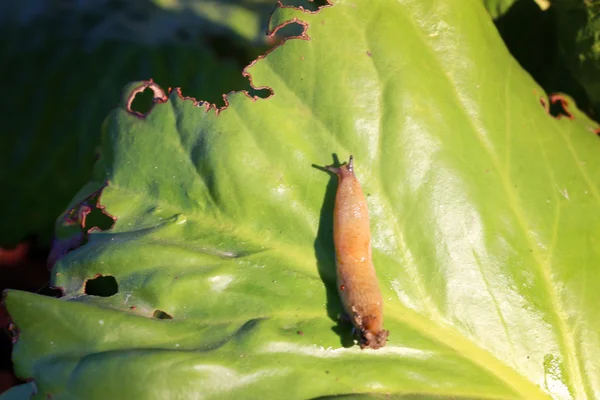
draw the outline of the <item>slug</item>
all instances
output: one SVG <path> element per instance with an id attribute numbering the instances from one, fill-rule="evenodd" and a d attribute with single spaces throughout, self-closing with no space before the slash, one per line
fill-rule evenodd
<path id="1" fill-rule="evenodd" d="M 369 219 L 367 204 L 360 183 L 354 174 L 353 156 L 351 155 L 348 163 L 339 167 L 329 166 L 324 167 L 338 176 L 338 182 L 334 210 L 333 226 L 334 244 L 336 253 L 337 287 L 345 309 L 360 337 L 360 349 L 368 348 L 377 349 L 385 346 L 389 332 L 383 329 L 383 300 L 373 264 L 371 252 Z"/>

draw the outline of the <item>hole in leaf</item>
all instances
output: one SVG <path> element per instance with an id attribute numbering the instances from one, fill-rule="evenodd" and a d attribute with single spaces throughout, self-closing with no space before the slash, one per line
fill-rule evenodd
<path id="1" fill-rule="evenodd" d="M 117 293 L 118 293 L 118 285 L 116 280 L 113 276 L 109 275 L 104 276 L 100 275 L 95 278 L 87 280 L 85 284 L 84 294 L 102 297 L 109 297 Z"/>
<path id="2" fill-rule="evenodd" d="M 145 115 L 151 109 L 154 104 L 154 92 L 151 88 L 147 88 L 140 93 L 136 93 L 134 98 L 131 104 L 131 110 L 139 113 Z"/>
<path id="3" fill-rule="evenodd" d="M 114 225 L 115 221 L 114 218 L 106 214 L 103 209 L 98 207 L 97 201 L 95 204 L 91 204 L 88 212 L 86 215 L 84 222 L 83 227 L 85 231 L 89 231 L 93 228 L 95 230 L 105 231 L 111 229 Z"/>
<path id="4" fill-rule="evenodd" d="M 252 97 L 258 98 L 265 99 L 271 96 L 272 95 L 272 91 L 270 89 L 266 88 L 261 88 L 257 89 L 253 88 L 249 88 L 251 89 L 248 89 L 248 94 Z"/>
<path id="5" fill-rule="evenodd" d="M 159 319 L 173 319 L 173 317 L 167 313 L 161 310 L 155 310 L 153 314 L 153 317 Z"/>
<path id="6" fill-rule="evenodd" d="M 303 36 L 303 34 L 306 28 L 305 25 L 301 24 L 297 22 L 291 22 L 279 28 L 275 33 L 278 42 L 280 42 L 287 38 Z"/>
<path id="7" fill-rule="evenodd" d="M 562 118 L 563 116 L 573 120 L 574 116 L 568 111 L 568 100 L 562 96 L 556 94 L 550 96 L 549 114 L 558 119 Z"/>
<path id="8" fill-rule="evenodd" d="M 61 229 L 68 229 L 71 233 L 62 238 L 56 238 L 53 242 L 51 250 L 47 260 L 47 265 L 50 268 L 61 258 L 70 251 L 88 243 L 88 233 L 95 231 L 103 231 L 111 229 L 114 225 L 116 218 L 107 213 L 104 208 L 100 203 L 100 198 L 103 187 L 83 200 L 65 213 L 61 222 Z"/>

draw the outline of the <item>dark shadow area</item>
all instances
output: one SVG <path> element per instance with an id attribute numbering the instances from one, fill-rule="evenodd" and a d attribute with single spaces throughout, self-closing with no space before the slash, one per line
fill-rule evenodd
<path id="1" fill-rule="evenodd" d="M 517 0 L 506 13 L 494 21 L 497 28 L 511 54 L 520 64 L 538 83 L 549 94 L 557 92 L 562 92 L 572 96 L 579 108 L 593 118 L 596 113 L 593 109 L 590 99 L 581 83 L 576 79 L 561 59 L 559 50 L 560 44 L 557 36 L 556 23 L 556 7 L 551 6 L 548 10 L 544 11 L 532 0 Z"/>
<path id="2" fill-rule="evenodd" d="M 84 294 L 89 295 L 103 297 L 109 297 L 118 293 L 118 284 L 115 278 L 109 274 L 105 276 L 98 276 L 92 279 L 87 280 L 85 284 L 84 290 Z"/>
<path id="3" fill-rule="evenodd" d="M 247 321 L 237 330 L 233 336 L 234 337 L 239 340 L 243 340 L 244 336 L 248 335 L 255 330 L 258 329 L 262 322 L 267 320 L 267 318 L 254 318 Z"/>
<path id="4" fill-rule="evenodd" d="M 476 398 L 459 396 L 455 396 L 449 397 L 445 395 L 425 394 L 414 394 L 406 393 L 408 394 L 378 393 L 363 393 L 359 394 L 351 393 L 327 396 L 323 396 L 310 399 L 313 400 L 363 400 L 374 399 L 397 400 L 449 400 L 447 399 L 456 400 L 477 400 Z"/>
<path id="5" fill-rule="evenodd" d="M 0 395 L 11 387 L 20 384 L 25 383 L 25 381 L 19 380 L 14 374 L 12 370 L 11 356 L 12 346 L 12 342 L 16 336 L 16 334 L 13 330 L 8 313 L 3 304 L 0 307 Z"/>
<path id="6" fill-rule="evenodd" d="M 164 311 L 160 310 L 155 310 L 153 313 L 153 317 L 157 319 L 173 319 L 173 317 L 169 314 Z"/>
<path id="7" fill-rule="evenodd" d="M 542 11 L 533 0 L 517 0 L 506 13 L 494 21 L 498 30 L 510 52 L 521 65 L 526 70 L 544 87 L 551 81 L 553 72 L 547 68 L 556 64 L 557 60 L 556 48 L 557 42 L 551 18 L 547 11 Z"/>
<path id="8" fill-rule="evenodd" d="M 327 308 L 328 317 L 337 324 L 331 329 L 340 336 L 341 345 L 344 347 L 352 347 L 354 343 L 353 327 L 350 321 L 344 317 L 345 313 L 337 288 L 336 279 L 337 281 L 336 272 L 335 249 L 333 239 L 333 219 L 335 199 L 337 187 L 337 177 L 322 166 L 312 165 L 331 177 L 327 185 L 320 214 L 319 225 L 317 235 L 314 244 L 315 253 L 317 260 L 317 265 L 319 274 L 326 288 Z M 333 165 L 337 167 L 341 164 L 336 154 L 333 154 Z"/>
<path id="9" fill-rule="evenodd" d="M 317 11 L 321 8 L 330 4 L 327 0 L 280 0 L 282 5 L 289 7 L 294 6 L 292 7 L 302 8 L 305 10 L 313 12 Z"/>
<path id="10" fill-rule="evenodd" d="M 227 60 L 232 60 L 238 65 L 243 67 L 247 65 L 259 55 L 268 50 L 268 46 L 264 44 L 258 45 L 256 46 L 255 51 L 248 51 L 253 48 L 247 42 L 240 38 L 234 41 L 231 40 L 230 34 L 221 34 L 217 35 L 208 36 L 202 40 L 204 40 L 204 46 L 212 50 L 218 59 Z M 263 23 L 263 33 L 266 37 L 267 22 L 266 18 Z"/>
<path id="11" fill-rule="evenodd" d="M 62 294 L 60 290 L 51 288 L 49 272 L 46 266 L 47 247 L 39 244 L 34 236 L 27 238 L 18 245 L 0 249 L 0 293 L 8 288 L 23 290 L 51 297 L 60 297 Z M 17 334 L 16 328 L 12 323 L 4 304 L 0 304 L 0 394 L 12 386 L 25 382 L 16 378 L 12 370 L 11 353 L 13 340 Z"/>

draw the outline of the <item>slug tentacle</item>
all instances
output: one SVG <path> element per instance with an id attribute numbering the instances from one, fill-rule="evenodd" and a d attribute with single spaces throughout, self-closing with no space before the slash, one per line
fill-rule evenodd
<path id="1" fill-rule="evenodd" d="M 337 285 L 339 293 L 346 311 L 351 317 L 353 325 L 360 333 L 360 342 L 361 348 L 367 347 L 375 349 L 385 346 L 389 332 L 383 329 L 383 300 L 372 262 L 370 239 L 370 231 L 367 204 L 360 184 L 354 173 L 353 157 L 350 155 L 349 162 L 338 167 L 330 166 L 324 167 L 338 176 L 338 183 L 334 211 L 334 242 L 336 253 Z"/>
<path id="2" fill-rule="evenodd" d="M 354 176 L 354 170 L 353 157 L 354 156 L 350 155 L 348 163 L 343 163 L 340 167 L 336 167 L 333 165 L 325 166 L 324 168 L 340 177 L 348 175 L 350 175 Z"/>
<path id="3" fill-rule="evenodd" d="M 353 173 L 354 168 L 353 163 L 353 156 L 351 155 L 350 154 L 347 168 L 350 173 Z"/>
<path id="4" fill-rule="evenodd" d="M 339 176 L 340 176 L 341 172 L 341 168 L 340 167 L 336 167 L 332 165 L 327 165 L 329 166 L 325 166 L 324 168 L 333 173 Z"/>

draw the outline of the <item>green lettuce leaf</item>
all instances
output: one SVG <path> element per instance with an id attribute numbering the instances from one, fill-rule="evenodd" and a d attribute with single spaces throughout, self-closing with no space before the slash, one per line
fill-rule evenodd
<path id="1" fill-rule="evenodd" d="M 340 1 L 315 13 L 280 7 L 271 18 L 272 30 L 297 20 L 307 28 L 303 37 L 289 40 L 247 69 L 255 87 L 273 90 L 269 99 L 255 99 L 242 92 L 228 96 L 228 107 L 217 111 L 173 91 L 166 97 L 156 85 L 144 81 L 127 87 L 122 103 L 105 121 L 101 156 L 92 181 L 82 189 L 58 224 L 66 241 L 77 222 L 90 230 L 84 244 L 60 258 L 53 268 L 53 284 L 63 288 L 64 297 L 57 299 L 9 290 L 4 302 L 21 332 L 13 353 L 17 375 L 34 380 L 40 399 L 50 395 L 53 399 L 286 398 L 348 397 L 534 399 L 600 397 L 600 314 L 598 310 L 600 242 L 600 144 L 595 125 L 565 98 L 566 114 L 554 119 L 542 105 L 550 103 L 540 87 L 511 58 L 480 1 L 466 0 L 455 2 L 414 0 L 380 2 Z M 311 165 L 331 164 L 333 153 L 343 160 L 351 153 L 370 208 L 374 262 L 384 297 L 385 327 L 391 332 L 386 348 L 363 351 L 353 344 L 349 325 L 337 321 L 342 309 L 335 286 L 332 218 L 336 179 Z M 127 109 L 131 94 L 152 86 L 158 100 L 148 115 L 140 116 Z M 113 228 L 95 229 L 83 220 L 89 207 L 116 221 Z"/>

